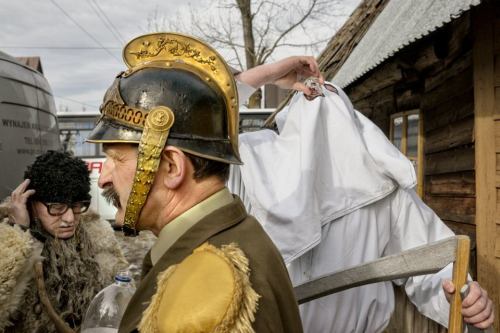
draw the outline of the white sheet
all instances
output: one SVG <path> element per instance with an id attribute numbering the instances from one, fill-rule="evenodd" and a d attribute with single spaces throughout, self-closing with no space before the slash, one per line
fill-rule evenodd
<path id="1" fill-rule="evenodd" d="M 418 197 L 413 189 L 416 179 L 412 164 L 395 148 L 372 122 L 352 108 L 352 104 L 341 89 L 338 96 L 324 89 L 325 97 L 309 102 L 299 93 L 293 98 L 288 109 L 279 114 L 277 120 L 281 135 L 267 130 L 240 135 L 240 151 L 244 165 L 232 168 L 228 187 L 241 196 L 250 213 L 261 222 L 285 258 L 294 285 L 359 264 L 454 235 Z M 393 286 L 388 282 L 359 287 L 322 298 L 301 306 L 301 314 L 306 332 L 383 332 L 394 309 Z M 439 273 L 394 282 L 404 286 L 409 297 L 423 314 L 447 326 L 448 306 L 441 287 L 441 278 L 451 277 L 451 268 L 447 267 Z"/>
<path id="2" fill-rule="evenodd" d="M 244 165 L 240 167 L 245 190 L 252 207 L 251 213 L 257 217 L 278 247 L 287 264 L 320 243 L 322 225 L 386 196 L 398 186 L 407 188 L 415 185 L 416 177 L 412 164 L 390 143 L 382 132 L 366 118 L 352 109 L 339 95 L 324 89 L 325 97 L 319 97 L 312 101 L 307 101 L 300 92 L 293 98 L 287 111 L 286 123 L 278 135 L 269 129 L 240 135 L 240 152 Z"/>
<path id="3" fill-rule="evenodd" d="M 434 241 L 454 235 L 439 218 L 421 201 L 413 190 L 398 189 L 383 199 L 352 212 L 322 227 L 322 242 L 316 247 L 291 263 L 288 268 L 293 284 L 297 285 L 328 274 Z M 394 298 L 392 282 L 385 282 L 358 287 L 318 299 L 300 306 L 301 316 L 306 333 L 324 332 L 353 332 L 360 333 L 383 332 L 389 321 L 394 308 Z M 448 324 L 449 305 L 446 300 L 441 285 L 442 278 L 451 278 L 452 273 L 451 266 L 447 267 L 435 274 L 394 281 L 397 285 L 403 285 L 408 296 L 421 313 L 445 326 Z"/>

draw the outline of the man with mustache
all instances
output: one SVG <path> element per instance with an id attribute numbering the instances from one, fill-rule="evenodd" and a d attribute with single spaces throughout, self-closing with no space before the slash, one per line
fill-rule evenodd
<path id="1" fill-rule="evenodd" d="M 109 204 L 111 204 L 117 208 L 121 208 L 120 201 L 118 194 L 114 189 L 112 185 L 108 185 L 110 186 L 105 187 L 101 193 L 101 194 L 106 200 Z"/>
<path id="2" fill-rule="evenodd" d="M 38 157 L 25 173 L 25 180 L 0 207 L 0 243 L 1 247 L 0 284 L 0 332 L 57 332 L 53 317 L 49 314 L 50 309 L 43 305 L 35 280 L 34 262 L 42 262 L 44 280 L 48 299 L 66 326 L 76 330 L 80 325 L 91 300 L 104 286 L 112 282 L 114 274 L 127 265 L 109 223 L 100 219 L 98 215 L 88 210 L 90 202 L 90 182 L 88 169 L 83 161 L 66 153 L 49 151 Z"/>
<path id="3" fill-rule="evenodd" d="M 127 44 L 123 52 L 128 69 L 119 75 L 106 94 L 101 109 L 102 117 L 88 138 L 89 142 L 102 142 L 107 157 L 98 183 L 117 206 L 116 222 L 130 235 L 136 235 L 139 230 L 150 230 L 159 237 L 144 260 L 142 280 L 123 317 L 119 332 L 291 332 L 302 332 L 298 309 L 286 268 L 278 251 L 257 221 L 247 214 L 239 198 L 231 195 L 224 184 L 229 172 L 229 165 L 241 163 L 238 151 L 238 93 L 233 75 L 224 60 L 208 45 L 191 37 L 173 33 L 158 33 L 138 37 Z M 280 69 L 264 80 L 285 80 L 290 87 L 296 82 L 298 73 L 320 76 L 312 57 L 295 57 L 287 60 Z M 243 74 L 249 82 L 256 78 Z"/>

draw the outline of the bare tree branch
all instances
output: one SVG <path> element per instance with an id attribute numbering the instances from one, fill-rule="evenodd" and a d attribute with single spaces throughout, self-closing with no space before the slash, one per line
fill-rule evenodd
<path id="1" fill-rule="evenodd" d="M 169 30 L 190 33 L 206 41 L 222 52 L 228 61 L 241 69 L 253 67 L 264 63 L 279 50 L 286 48 L 301 48 L 311 53 L 316 52 L 327 43 L 337 28 L 338 18 L 347 18 L 346 6 L 344 0 L 216 0 L 197 7 L 189 6 L 189 12 L 173 15 L 167 19 Z M 160 16 L 157 11 L 148 17 L 148 29 L 163 30 L 165 18 Z"/>
<path id="2" fill-rule="evenodd" d="M 305 14 L 295 23 L 293 24 L 280 34 L 271 47 L 267 50 L 265 54 L 262 58 L 262 62 L 264 63 L 272 53 L 275 49 L 277 44 L 289 33 L 307 19 L 313 11 L 313 10 L 316 5 L 318 0 L 312 0 L 309 8 Z"/>
<path id="3" fill-rule="evenodd" d="M 330 38 L 325 38 L 321 40 L 319 40 L 313 43 L 281 43 L 277 45 L 276 44 L 276 48 L 283 47 L 302 47 L 300 48 L 308 47 L 321 44 L 329 41 L 332 38 L 328 37 Z"/>

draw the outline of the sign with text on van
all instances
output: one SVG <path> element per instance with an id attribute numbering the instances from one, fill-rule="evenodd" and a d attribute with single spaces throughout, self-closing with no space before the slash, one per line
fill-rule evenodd
<path id="1" fill-rule="evenodd" d="M 104 166 L 105 158 L 101 157 L 102 158 L 82 158 L 87 165 L 90 174 L 91 184 L 91 194 L 92 198 L 91 203 L 91 209 L 92 209 L 100 214 L 102 218 L 106 219 L 111 221 L 115 219 L 116 208 L 104 199 L 101 194 L 102 190 L 98 186 L 98 180 Z"/>
<path id="2" fill-rule="evenodd" d="M 85 158 L 84 160 L 90 173 L 90 177 L 99 177 L 101 173 L 105 159 L 103 158 L 96 158 L 90 159 Z"/>

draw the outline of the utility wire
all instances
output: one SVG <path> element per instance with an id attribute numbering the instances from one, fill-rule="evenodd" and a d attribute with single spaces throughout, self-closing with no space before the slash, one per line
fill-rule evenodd
<path id="1" fill-rule="evenodd" d="M 71 98 L 54 95 L 54 97 L 61 99 L 66 100 L 80 104 L 86 106 L 94 108 L 98 110 L 99 108 L 99 107 L 82 102 Z"/>
<path id="2" fill-rule="evenodd" d="M 109 49 L 107 50 L 116 49 L 122 49 L 119 47 L 104 47 L 106 48 L 101 47 L 81 46 L 1 46 L 0 44 L 0 49 L 44 49 L 73 50 L 98 50 Z"/>
<path id="3" fill-rule="evenodd" d="M 95 42 L 105 51 L 121 64 L 121 61 L 112 53 L 105 47 L 93 36 L 85 29 L 74 19 L 60 6 L 54 1 L 56 0 L 50 0 L 55 6 L 61 10 L 66 17 L 67 17 Z"/>
<path id="4" fill-rule="evenodd" d="M 104 18 L 108 23 L 112 30 L 114 30 L 116 33 L 115 37 L 121 42 L 121 46 L 125 44 L 125 40 L 118 29 L 116 27 L 109 18 L 106 14 L 102 9 L 99 4 L 96 0 L 91 0 L 89 1 L 93 2 L 98 11 L 101 13 Z"/>
<path id="5" fill-rule="evenodd" d="M 122 44 L 122 42 L 117 35 L 112 29 L 111 26 L 109 26 L 108 22 L 104 19 L 100 11 L 95 7 L 95 3 L 94 3 L 90 0 L 88 2 L 88 3 L 101 22 L 102 22 L 108 31 L 111 32 L 111 33 L 118 42 L 120 44 Z"/>

